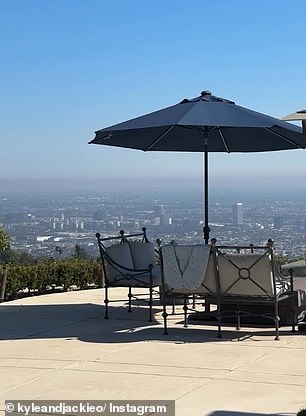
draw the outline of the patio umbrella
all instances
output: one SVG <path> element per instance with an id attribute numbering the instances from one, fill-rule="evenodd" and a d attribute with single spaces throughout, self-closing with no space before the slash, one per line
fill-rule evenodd
<path id="1" fill-rule="evenodd" d="M 88 143 L 152 151 L 204 152 L 204 235 L 205 245 L 209 240 L 208 211 L 208 152 L 258 152 L 306 148 L 306 139 L 302 134 L 301 128 L 285 122 L 237 105 L 232 101 L 214 96 L 208 91 L 203 91 L 200 96 L 193 99 L 185 99 L 175 105 L 96 131 L 94 139 Z"/>

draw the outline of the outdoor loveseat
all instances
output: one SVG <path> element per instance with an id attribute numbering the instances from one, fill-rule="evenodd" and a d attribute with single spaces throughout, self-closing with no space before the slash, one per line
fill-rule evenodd
<path id="1" fill-rule="evenodd" d="M 128 312 L 132 312 L 132 300 L 148 300 L 149 308 L 149 321 L 152 321 L 152 314 L 153 294 L 154 288 L 159 288 L 161 283 L 160 272 L 160 267 L 156 263 L 156 252 L 153 244 L 149 242 L 146 233 L 146 228 L 142 228 L 142 232 L 126 235 L 122 229 L 120 235 L 102 238 L 100 233 L 96 233 L 104 277 L 104 282 L 105 294 L 104 298 L 105 308 L 105 319 L 109 319 L 109 311 L 108 304 L 112 301 L 123 301 L 118 299 L 114 300 L 109 299 L 109 289 L 115 287 L 124 287 L 128 288 Z M 141 294 L 137 293 L 137 297 L 132 291 L 132 288 L 142 288 L 148 292 Z"/>
<path id="2" fill-rule="evenodd" d="M 240 329 L 242 318 L 253 316 L 264 318 L 273 323 L 275 328 L 275 339 L 279 340 L 279 315 L 280 305 L 286 305 L 287 317 L 292 328 L 297 324 L 296 303 L 296 294 L 293 288 L 293 275 L 286 278 L 280 273 L 275 261 L 272 242 L 265 246 L 218 246 L 213 238 L 211 245 L 180 245 L 172 244 L 161 246 L 160 250 L 162 277 L 162 291 L 164 300 L 169 294 L 175 295 L 179 294 L 184 296 L 184 322 L 187 327 L 188 300 L 191 296 L 200 298 L 206 305 L 206 310 L 212 304 L 216 305 L 215 314 L 218 326 L 218 337 L 222 336 L 222 323 L 234 315 L 237 329 Z M 166 302 L 163 302 L 164 332 L 167 335 L 167 311 Z"/>

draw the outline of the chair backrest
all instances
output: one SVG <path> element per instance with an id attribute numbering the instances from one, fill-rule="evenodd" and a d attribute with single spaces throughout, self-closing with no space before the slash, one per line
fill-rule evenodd
<path id="1" fill-rule="evenodd" d="M 261 297 L 273 297 L 275 292 L 274 287 L 275 274 L 273 268 L 271 250 L 264 250 L 262 254 L 256 253 L 224 253 L 222 248 L 218 247 L 217 260 L 218 280 L 219 278 L 220 292 L 221 296 L 238 296 Z"/>

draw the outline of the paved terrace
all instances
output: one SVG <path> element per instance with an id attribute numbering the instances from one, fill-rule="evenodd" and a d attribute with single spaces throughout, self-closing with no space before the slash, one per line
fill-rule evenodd
<path id="1" fill-rule="evenodd" d="M 176 416 L 230 415 L 234 416 L 266 414 L 294 414 L 299 410 L 306 407 L 306 337 L 298 333 L 292 334 L 289 328 L 281 328 L 280 341 L 274 341 L 274 331 L 270 328 L 244 328 L 238 332 L 232 327 L 224 327 L 224 339 L 216 339 L 216 327 L 207 325 L 197 324 L 184 329 L 178 318 L 170 320 L 169 336 L 163 336 L 161 321 L 161 307 L 157 304 L 155 308 L 155 320 L 152 324 L 147 321 L 147 311 L 144 306 L 137 307 L 132 314 L 128 314 L 121 303 L 110 304 L 111 315 L 109 320 L 103 319 L 102 290 L 93 290 L 55 294 L 18 300 L 0 305 L 0 365 L 1 369 L 0 388 L 0 414 L 4 414 L 4 399 L 24 400 L 28 399 L 81 400 L 108 400 L 159 399 L 176 401 Z M 123 289 L 113 289 L 113 293 L 119 296 Z"/>

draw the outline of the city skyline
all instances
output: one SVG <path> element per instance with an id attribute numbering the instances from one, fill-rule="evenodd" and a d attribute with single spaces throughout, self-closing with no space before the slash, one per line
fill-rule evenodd
<path id="1" fill-rule="evenodd" d="M 46 2 L 14 0 L 2 3 L 1 24 L 2 45 L 1 88 L 1 139 L 5 146 L 0 158 L 0 185 L 7 188 L 23 178 L 30 183 L 33 178 L 54 182 L 66 189 L 62 182 L 70 181 L 76 189 L 79 182 L 101 180 L 119 186 L 121 182 L 136 184 L 139 177 L 158 182 L 200 179 L 202 170 L 202 155 L 169 153 L 150 154 L 138 151 L 91 146 L 87 144 L 94 136 L 95 130 L 180 102 L 184 98 L 194 98 L 203 90 L 209 90 L 215 95 L 233 100 L 237 104 L 278 118 L 305 107 L 306 87 L 304 81 L 306 58 L 303 52 L 305 2 L 300 1 L 298 13 L 283 0 L 259 1 L 255 4 L 237 0 L 234 5 L 225 0 L 214 3 L 195 0 L 191 3 L 157 0 L 153 4 L 136 1 L 129 3 L 119 0 L 113 2 L 76 0 L 71 8 L 69 2 Z M 272 180 L 274 186 L 282 187 L 285 180 L 288 185 L 302 188 L 302 180 L 306 176 L 305 151 L 294 150 L 263 154 L 221 154 L 208 156 L 211 180 L 229 186 L 231 181 L 245 178 L 250 182 Z"/>
<path id="2" fill-rule="evenodd" d="M 55 256 L 68 257 L 73 255 L 77 243 L 92 257 L 96 257 L 98 253 L 95 235 L 98 231 L 102 236 L 117 235 L 122 228 L 127 232 L 137 232 L 143 227 L 147 227 L 149 239 L 154 242 L 158 237 L 165 244 L 172 241 L 182 244 L 196 244 L 203 243 L 203 201 L 198 192 L 191 191 L 187 192 L 159 192 L 140 193 L 101 192 L 94 194 L 63 194 L 59 193 L 38 195 L 22 194 L 16 195 L 8 194 L 0 198 L 0 224 L 9 235 L 12 248 L 16 249 L 20 252 L 28 252 L 35 256 Z M 301 198 L 300 192 L 286 199 L 282 199 L 282 194 L 260 196 L 249 193 L 244 195 L 242 199 L 236 199 L 237 195 L 230 193 L 216 192 L 212 196 L 209 206 L 209 224 L 211 229 L 210 238 L 216 238 L 219 244 L 246 244 L 265 245 L 269 238 L 275 240 L 276 254 L 291 258 L 306 256 L 306 198 Z M 233 206 L 238 207 L 237 213 L 233 212 Z"/>

